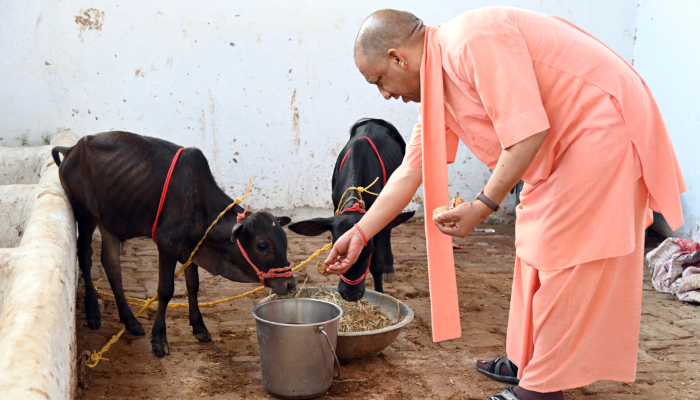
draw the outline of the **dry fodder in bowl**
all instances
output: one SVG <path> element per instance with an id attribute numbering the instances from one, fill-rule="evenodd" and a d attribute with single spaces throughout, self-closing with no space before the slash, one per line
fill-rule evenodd
<path id="1" fill-rule="evenodd" d="M 363 298 L 357 302 L 348 302 L 343 299 L 337 291 L 319 287 L 317 292 L 312 292 L 302 287 L 297 289 L 293 292 L 286 296 L 273 296 L 277 298 L 286 298 L 297 297 L 312 298 L 331 302 L 339 306 L 343 311 L 343 315 L 339 322 L 339 332 L 362 332 L 380 329 L 390 326 L 398 322 L 390 318 L 376 307 Z"/>

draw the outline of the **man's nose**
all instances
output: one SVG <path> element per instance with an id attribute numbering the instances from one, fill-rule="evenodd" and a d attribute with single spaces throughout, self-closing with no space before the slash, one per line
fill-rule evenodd
<path id="1" fill-rule="evenodd" d="M 386 100 L 390 100 L 392 97 L 391 93 L 388 92 L 388 91 L 381 89 L 379 89 L 380 93 Z"/>

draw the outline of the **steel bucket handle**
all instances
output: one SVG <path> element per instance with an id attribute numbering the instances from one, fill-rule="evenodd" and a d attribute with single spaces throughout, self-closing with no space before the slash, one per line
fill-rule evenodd
<path id="1" fill-rule="evenodd" d="M 333 379 L 338 379 L 341 375 L 341 369 L 338 358 L 335 351 L 332 346 L 331 342 L 327 334 L 322 326 L 318 326 L 317 328 L 317 332 L 323 334 L 326 340 L 333 355 L 334 360 L 336 365 L 338 369 L 338 373 L 337 376 L 333 374 Z"/>

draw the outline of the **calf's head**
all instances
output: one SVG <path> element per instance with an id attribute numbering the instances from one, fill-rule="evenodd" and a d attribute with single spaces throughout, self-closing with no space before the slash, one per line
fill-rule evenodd
<path id="1" fill-rule="evenodd" d="M 248 213 L 246 217 L 238 222 L 234 213 L 214 227 L 198 252 L 195 257 L 195 262 L 209 272 L 237 282 L 261 282 L 251 263 L 260 271 L 267 272 L 272 269 L 281 268 L 289 266 L 287 255 L 287 237 L 282 227 L 286 225 L 291 221 L 289 217 L 276 217 L 266 212 Z M 264 285 L 272 289 L 275 294 L 285 295 L 296 287 L 295 276 L 283 277 L 264 278 Z M 239 249 L 238 243 L 244 250 Z"/>
<path id="2" fill-rule="evenodd" d="M 358 212 L 348 212 L 328 218 L 316 218 L 295 223 L 289 226 L 290 230 L 296 233 L 307 236 L 317 236 L 327 231 L 330 231 L 334 242 L 351 229 L 359 222 L 363 215 Z M 352 281 L 359 279 L 368 269 L 371 255 L 374 250 L 374 240 L 370 239 L 366 247 L 364 247 L 358 259 L 343 275 L 347 280 Z M 342 298 L 347 301 L 355 302 L 361 299 L 364 295 L 366 287 L 364 278 L 358 284 L 349 284 L 341 278 L 338 283 L 338 290 Z M 383 229 L 391 229 L 405 222 L 413 216 L 415 212 L 402 212 Z"/>

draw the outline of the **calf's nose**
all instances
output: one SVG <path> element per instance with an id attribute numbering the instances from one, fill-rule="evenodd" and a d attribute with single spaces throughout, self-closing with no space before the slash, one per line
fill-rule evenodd
<path id="1" fill-rule="evenodd" d="M 356 302 L 360 300 L 364 296 L 365 288 L 363 287 L 354 287 L 352 288 L 339 288 L 339 292 L 341 296 L 345 301 L 350 302 Z"/>
<path id="2" fill-rule="evenodd" d="M 295 281 L 291 281 L 287 283 L 287 291 L 290 292 L 294 291 L 296 289 L 297 285 Z"/>

